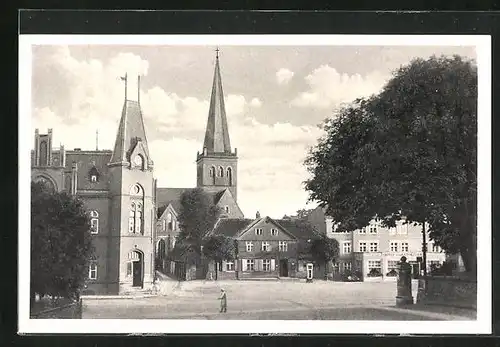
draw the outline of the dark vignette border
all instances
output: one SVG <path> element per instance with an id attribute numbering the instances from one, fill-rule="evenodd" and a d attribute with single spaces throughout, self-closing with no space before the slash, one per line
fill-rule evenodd
<path id="1" fill-rule="evenodd" d="M 404 12 L 337 12 L 293 11 L 287 12 L 241 11 L 86 11 L 62 10 L 54 11 L 30 10 L 18 12 L 18 33 L 25 34 L 235 34 L 492 34 L 492 63 L 499 45 L 496 36 L 500 29 L 500 16 L 496 13 L 477 12 L 473 13 L 457 12 L 412 13 Z M 164 345 L 173 345 L 207 343 L 215 345 L 241 345 L 256 344 L 264 346 L 278 344 L 293 345 L 297 343 L 317 345 L 350 344 L 354 346 L 361 344 L 385 345 L 389 342 L 413 345 L 452 345 L 472 342 L 470 337 L 447 337 L 443 339 L 417 339 L 409 337 L 376 337 L 362 336 L 350 337 L 342 335 L 332 336 L 324 335 L 292 337 L 244 336 L 172 336 L 149 337 L 148 342 Z M 0 333 L 1 341 L 18 345 L 69 345 L 113 345 L 113 337 L 92 335 L 84 337 L 68 336 L 30 336 L 16 337 L 17 315 L 6 315 L 1 312 L 17 313 L 17 300 L 10 300 L 0 312 L 1 327 L 9 326 L 10 336 Z M 7 250 L 17 250 L 17 235 L 10 231 L 15 230 L 12 226 L 17 225 L 17 204 L 13 204 L 14 210 L 6 215 L 14 217 L 8 232 L 2 235 Z M 17 126 L 16 111 L 17 99 L 14 95 L 7 99 L 13 103 L 4 109 L 6 115 L 12 112 L 12 117 L 2 117 L 8 123 L 6 130 Z M 5 202 L 15 201 L 11 198 L 17 191 L 17 185 L 9 182 L 17 182 L 17 164 L 10 168 L 16 168 L 5 182 L 7 191 Z M 5 147 L 14 164 L 17 159 L 17 132 L 11 132 Z M 500 334 L 500 323 L 495 315 L 500 299 L 493 289 L 493 334 Z M 13 276 L 6 276 L 14 280 L 2 281 L 2 288 L 7 292 L 17 287 L 17 265 L 11 269 Z M 496 245 L 498 241 L 493 234 L 493 275 L 498 268 L 500 261 Z M 137 337 L 121 337 L 130 344 L 137 345 L 145 339 Z M 495 147 L 495 135 L 498 131 L 495 126 L 495 117 L 492 117 L 492 141 Z M 13 46 L 9 46 L 8 51 L 17 58 L 17 41 Z M 17 69 L 10 69 L 12 81 L 17 81 Z M 495 111 L 494 107 L 496 79 L 493 78 L 493 115 Z M 493 288 L 498 288 L 498 279 L 493 276 Z M 16 264 L 17 258 L 13 252 L 8 251 Z M 496 196 L 493 191 L 493 216 Z M 493 176 L 497 170 L 493 160 Z M 493 230 L 497 224 L 493 217 Z M 492 65 L 493 77 L 496 69 Z"/>

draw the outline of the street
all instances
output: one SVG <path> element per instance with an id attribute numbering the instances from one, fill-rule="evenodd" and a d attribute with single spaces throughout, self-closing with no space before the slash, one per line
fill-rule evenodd
<path id="1" fill-rule="evenodd" d="M 85 298 L 83 302 L 83 318 L 127 319 L 230 319 L 309 320 L 313 319 L 328 320 L 437 320 L 460 319 L 459 317 L 451 318 L 441 313 L 423 313 L 418 311 L 395 308 L 396 284 L 392 282 L 366 283 L 351 283 L 316 281 L 312 283 L 289 281 L 198 281 L 182 282 L 168 281 L 161 284 L 162 295 L 147 297 L 125 298 Z M 219 313 L 219 299 L 220 288 L 225 288 L 228 298 L 228 313 Z M 416 297 L 416 281 L 412 289 Z"/>

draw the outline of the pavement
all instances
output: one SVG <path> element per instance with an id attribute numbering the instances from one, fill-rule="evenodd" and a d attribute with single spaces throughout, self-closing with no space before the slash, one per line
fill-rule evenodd
<path id="1" fill-rule="evenodd" d="M 289 281 L 197 281 L 181 282 L 165 280 L 160 283 L 157 296 L 148 295 L 136 296 L 131 300 L 123 300 L 131 296 L 119 297 L 83 297 L 83 318 L 130 319 L 233 319 L 244 320 L 248 319 L 299 320 L 433 320 L 475 320 L 475 312 L 438 306 L 432 307 L 417 305 L 402 307 L 395 307 L 396 286 L 395 282 L 346 282 L 316 281 L 312 283 Z M 228 313 L 220 313 L 218 296 L 221 288 L 225 288 L 228 299 Z M 414 283 L 413 290 L 415 298 L 417 287 Z"/>

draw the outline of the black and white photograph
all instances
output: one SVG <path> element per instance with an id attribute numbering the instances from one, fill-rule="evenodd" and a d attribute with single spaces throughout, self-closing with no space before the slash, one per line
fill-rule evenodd
<path id="1" fill-rule="evenodd" d="M 19 216 L 19 327 L 22 332 L 135 333 L 480 333 L 491 331 L 491 57 L 489 36 L 307 35 L 155 35 L 60 35 L 20 35 L 19 190 L 20 211 L 30 211 Z"/>

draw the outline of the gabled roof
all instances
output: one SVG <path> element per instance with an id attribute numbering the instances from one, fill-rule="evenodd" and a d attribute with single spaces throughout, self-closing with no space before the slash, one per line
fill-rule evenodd
<path id="1" fill-rule="evenodd" d="M 142 113 L 139 102 L 131 100 L 125 100 L 123 106 L 122 113 L 119 125 L 112 157 L 110 162 L 113 163 L 130 162 L 129 154 L 137 144 L 137 138 L 139 138 L 142 142 L 146 156 L 148 161 L 150 161 L 150 157 L 148 147 Z"/>
<path id="2" fill-rule="evenodd" d="M 285 220 L 274 220 L 269 217 L 265 217 L 257 219 L 245 219 L 223 218 L 218 221 L 212 233 L 215 234 L 234 238 L 238 237 L 260 221 L 268 219 L 267 221 L 275 224 L 286 232 L 300 241 L 305 241 L 319 237 L 319 235 L 313 231 L 312 226 L 306 222 L 300 222 Z"/>
<path id="3" fill-rule="evenodd" d="M 217 54 L 214 74 L 207 125 L 204 143 L 204 148 L 206 148 L 208 154 L 215 153 L 231 153 L 231 148 L 226 115 L 221 77 L 220 73 L 219 58 Z"/>

